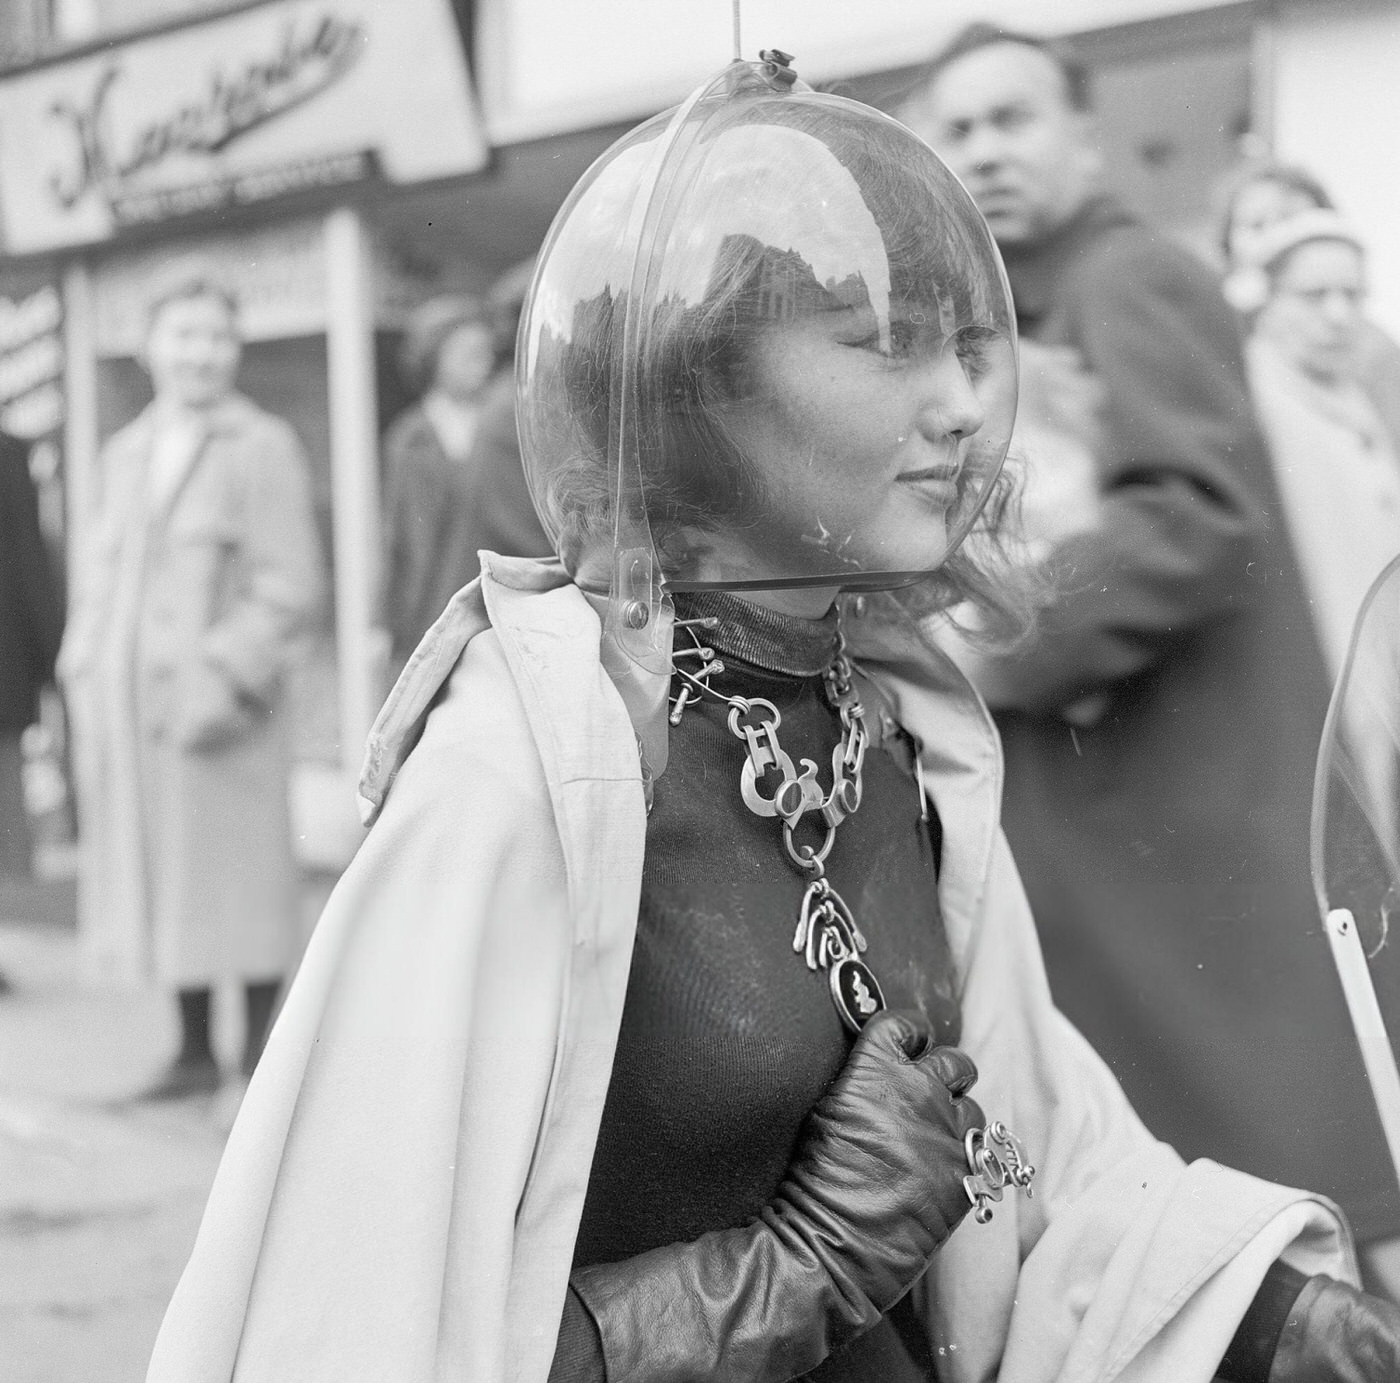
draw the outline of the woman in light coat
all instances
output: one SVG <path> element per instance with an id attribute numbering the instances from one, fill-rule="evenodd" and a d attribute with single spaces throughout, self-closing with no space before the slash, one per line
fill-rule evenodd
<path id="1" fill-rule="evenodd" d="M 1400 1357 L 1394 1318 L 1346 1284 L 1354 1268 L 1341 1219 L 1325 1201 L 1201 1162 L 1189 1167 L 1142 1129 L 1107 1069 L 1051 1005 L 1023 892 L 998 825 L 1000 754 L 984 705 L 926 639 L 919 618 L 977 590 L 1005 614 L 987 522 L 1014 410 L 1014 326 L 996 249 L 965 191 L 912 133 L 855 103 L 808 93 L 773 53 L 732 67 L 595 164 L 555 223 L 522 326 L 521 436 L 532 485 L 564 566 L 490 556 L 415 651 L 376 725 L 363 786 L 374 827 L 330 902 L 248 1094 L 149 1372 L 151 1382 L 540 1382 L 949 1383 L 1085 1381 L 1321 1383 L 1392 1377 L 1337 1362 Z"/>
<path id="2" fill-rule="evenodd" d="M 198 272 L 172 274 L 150 301 L 144 357 L 155 391 L 152 404 L 108 442 L 101 456 L 101 500 L 81 559 L 61 668 L 73 712 L 82 828 L 80 919 L 84 967 L 94 981 L 156 982 L 178 993 L 182 1044 L 170 1068 L 146 1095 L 165 1099 L 217 1088 L 221 1075 L 210 1041 L 211 989 L 224 978 L 244 981 L 246 998 L 245 1072 L 256 1062 L 280 983 L 296 957 L 298 894 L 288 810 L 287 670 L 322 597 L 322 563 L 305 457 L 291 428 L 233 390 L 240 354 L 234 298 L 216 280 Z"/>

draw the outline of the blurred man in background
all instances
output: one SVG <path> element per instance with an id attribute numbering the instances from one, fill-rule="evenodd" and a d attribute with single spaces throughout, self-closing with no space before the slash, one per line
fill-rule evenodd
<path id="1" fill-rule="evenodd" d="M 317 616 L 325 585 L 308 462 L 295 430 L 236 389 L 242 349 L 238 297 L 210 265 L 176 260 L 149 284 L 142 359 L 151 381 L 152 400 L 136 418 L 108 439 L 98 460 L 104 488 L 84 541 L 60 666 L 72 719 L 82 814 L 79 920 L 83 972 L 97 984 L 151 984 L 170 993 L 180 1022 L 178 1047 L 168 1066 L 139 1097 L 160 1102 L 214 1094 L 226 1078 L 213 1041 L 214 990 L 234 981 L 243 989 L 244 1042 L 239 1077 L 250 1077 L 269 1029 L 283 979 L 300 959 L 300 899 L 288 794 L 292 757 L 289 678 Z"/>
<path id="2" fill-rule="evenodd" d="M 1102 193 L 1086 70 L 1053 44 L 976 24 L 934 59 L 904 115 L 966 182 L 1003 250 L 1024 337 L 1075 358 L 1100 385 L 1097 521 L 1057 542 L 1047 560 L 1056 596 L 1028 646 L 970 668 L 998 717 L 1006 758 L 1004 823 L 1031 897 L 1056 1000 L 1110 1062 L 1148 1126 L 1189 1158 L 1206 1155 L 1275 1180 L 1334 1194 L 1367 1242 L 1400 1232 L 1400 1203 L 1310 888 L 1308 834 L 1312 770 L 1329 691 L 1246 387 L 1236 326 L 1210 271 Z"/>

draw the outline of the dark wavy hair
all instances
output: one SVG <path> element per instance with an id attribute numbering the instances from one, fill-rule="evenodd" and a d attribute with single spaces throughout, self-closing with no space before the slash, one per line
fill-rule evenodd
<path id="1" fill-rule="evenodd" d="M 206 298 L 218 301 L 225 307 L 233 324 L 238 324 L 240 309 L 239 299 L 236 292 L 211 264 L 199 259 L 180 259 L 165 265 L 153 278 L 144 299 L 144 327 L 147 338 L 164 308 L 174 302 Z"/>
<path id="2" fill-rule="evenodd" d="M 1034 49 L 1049 58 L 1060 72 L 1066 101 L 1072 110 L 1089 113 L 1094 106 L 1091 68 L 1065 40 L 1045 37 L 984 22 L 979 20 L 964 27 L 926 62 L 913 85 L 914 90 L 926 90 L 943 71 L 966 56 L 990 47 L 1011 44 Z"/>

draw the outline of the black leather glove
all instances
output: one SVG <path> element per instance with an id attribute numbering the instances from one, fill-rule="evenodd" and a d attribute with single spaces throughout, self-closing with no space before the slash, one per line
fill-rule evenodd
<path id="1" fill-rule="evenodd" d="M 752 1224 L 646 1253 L 620 1263 L 577 1269 L 570 1282 L 597 1324 L 609 1383 L 674 1383 L 694 1379 L 777 1383 L 813 1369 L 837 1347 L 872 1326 L 910 1289 L 971 1206 L 961 1180 L 968 1170 L 963 1141 L 966 1131 L 985 1122 L 977 1104 L 964 1096 L 978 1074 L 970 1058 L 957 1049 L 934 1046 L 930 1028 L 917 1014 L 878 1014 L 858 1037 L 846 1065 L 805 1122 L 797 1152 L 773 1200 Z"/>
<path id="2" fill-rule="evenodd" d="M 1269 1383 L 1395 1383 L 1400 1377 L 1400 1307 L 1326 1276 L 1314 1276 L 1302 1288 L 1280 1336 L 1268 1377 Z"/>

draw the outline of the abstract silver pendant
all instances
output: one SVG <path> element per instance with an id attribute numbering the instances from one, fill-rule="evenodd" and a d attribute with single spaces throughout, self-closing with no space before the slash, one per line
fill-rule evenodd
<path id="1" fill-rule="evenodd" d="M 964 1189 L 971 1203 L 975 1220 L 983 1225 L 992 1219 L 992 1204 L 1003 1200 L 1003 1190 L 1008 1184 L 1025 1191 L 1028 1197 L 1033 1196 L 1032 1185 L 1037 1169 L 1027 1161 L 1021 1143 L 1001 1121 L 993 1121 L 985 1127 L 969 1129 L 963 1142 L 970 1173 L 963 1178 Z"/>
<path id="2" fill-rule="evenodd" d="M 859 959 L 848 957 L 836 963 L 829 972 L 831 992 L 839 1014 L 847 1027 L 853 1032 L 859 1032 L 872 1017 L 884 1008 L 885 1003 L 882 991 L 872 971 Z"/>
<path id="3" fill-rule="evenodd" d="M 808 970 L 827 969 L 833 1002 L 844 1024 L 850 1031 L 858 1033 L 873 1016 L 885 1007 L 884 997 L 876 976 L 859 957 L 868 945 L 845 901 L 823 876 L 818 875 L 805 890 L 793 943 L 794 951 L 804 954 Z"/>
<path id="4" fill-rule="evenodd" d="M 803 757 L 800 770 L 778 740 L 782 716 L 775 704 L 763 698 L 723 697 L 705 681 L 702 671 L 681 673 L 696 693 L 716 697 L 727 703 L 729 732 L 745 743 L 746 753 L 740 776 L 740 796 L 749 810 L 763 818 L 781 818 L 784 847 L 792 864 L 809 876 L 792 948 L 804 955 L 809 971 L 826 970 L 833 1002 L 845 1027 L 857 1034 L 886 1003 L 876 976 L 860 957 L 868 945 L 846 903 L 825 878 L 825 864 L 841 824 L 860 808 L 863 789 L 863 762 L 869 743 L 864 711 L 853 685 L 853 674 L 838 625 L 837 644 L 831 665 L 823 675 L 828 702 L 838 711 L 843 734 L 831 753 L 832 779 L 829 792 L 821 789 L 816 761 Z M 796 845 L 795 833 L 807 812 L 818 813 L 826 829 L 821 846 Z M 673 705 L 672 724 L 682 715 L 691 691 L 684 687 Z M 714 651 L 701 645 L 692 631 L 696 654 L 707 667 Z"/>

